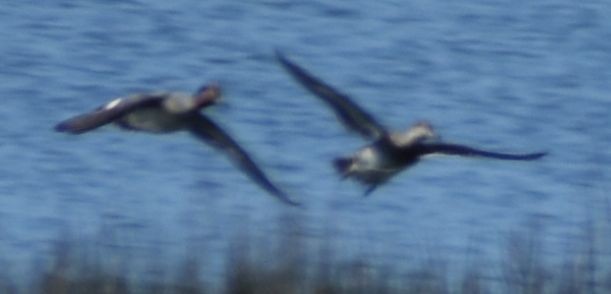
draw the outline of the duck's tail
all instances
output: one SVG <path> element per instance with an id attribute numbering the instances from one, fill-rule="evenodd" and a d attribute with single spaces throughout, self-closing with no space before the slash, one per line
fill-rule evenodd
<path id="1" fill-rule="evenodd" d="M 334 158 L 333 164 L 337 172 L 344 178 L 348 175 L 349 170 L 353 163 L 353 159 L 351 158 L 346 158 L 340 157 L 335 159 Z"/>

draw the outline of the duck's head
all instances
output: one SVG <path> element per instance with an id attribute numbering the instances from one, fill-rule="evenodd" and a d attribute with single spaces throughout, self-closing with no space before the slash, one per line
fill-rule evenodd
<path id="1" fill-rule="evenodd" d="M 436 133 L 432 125 L 427 121 L 418 121 L 403 133 L 397 133 L 392 135 L 392 140 L 398 145 L 403 146 L 417 143 L 425 141 L 432 141 L 439 140 L 440 136 Z"/>
<path id="2" fill-rule="evenodd" d="M 194 97 L 195 106 L 194 108 L 198 110 L 216 103 L 220 100 L 221 96 L 221 90 L 219 84 L 215 82 L 202 86 L 195 94 Z"/>
<path id="3" fill-rule="evenodd" d="M 429 140 L 437 140 L 441 138 L 435 131 L 432 125 L 427 121 L 418 121 L 407 130 L 407 132 L 413 139 L 418 141 Z"/>

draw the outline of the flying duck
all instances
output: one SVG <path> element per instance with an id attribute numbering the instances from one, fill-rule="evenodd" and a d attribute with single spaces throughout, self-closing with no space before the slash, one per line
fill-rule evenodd
<path id="1" fill-rule="evenodd" d="M 312 75 L 307 71 L 288 59 L 281 53 L 277 51 L 276 56 L 280 63 L 295 80 L 332 108 L 339 120 L 350 130 L 357 133 L 365 139 L 373 142 L 348 157 L 336 158 L 333 162 L 336 169 L 343 178 L 352 177 L 366 186 L 365 195 L 369 195 L 375 189 L 406 168 L 417 163 L 425 155 L 439 154 L 490 158 L 508 160 L 535 160 L 544 156 L 547 152 L 542 152 L 523 154 L 511 154 L 492 152 L 456 144 L 442 142 L 430 123 L 422 121 L 416 123 L 404 132 L 391 132 L 384 127 L 371 115 L 362 109 L 347 96 L 341 93 Z"/>
<path id="2" fill-rule="evenodd" d="M 90 131 L 107 124 L 112 123 L 123 129 L 161 134 L 185 130 L 216 148 L 225 152 L 240 169 L 265 190 L 285 203 L 292 205 L 299 205 L 274 185 L 258 167 L 242 147 L 215 123 L 199 111 L 204 108 L 214 104 L 220 99 L 221 93 L 220 88 L 217 84 L 204 85 L 193 95 L 174 92 L 157 92 L 142 94 L 137 94 L 113 100 L 90 112 L 73 117 L 61 122 L 54 127 L 56 131 L 74 134 L 79 134 Z"/>

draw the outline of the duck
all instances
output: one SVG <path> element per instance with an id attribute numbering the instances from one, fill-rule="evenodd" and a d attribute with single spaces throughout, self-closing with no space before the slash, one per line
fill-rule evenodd
<path id="1" fill-rule="evenodd" d="M 380 186 L 407 168 L 416 164 L 423 158 L 430 155 L 449 155 L 469 157 L 479 157 L 506 160 L 515 160 L 528 161 L 542 158 L 548 152 L 539 152 L 520 154 L 512 154 L 489 151 L 458 144 L 444 142 L 435 130 L 430 122 L 423 120 L 416 122 L 405 131 L 399 132 L 389 130 L 370 114 L 354 102 L 352 98 L 334 88 L 289 59 L 281 51 L 276 51 L 276 59 L 292 78 L 329 106 L 342 124 L 349 130 L 361 136 L 370 143 L 349 156 L 334 158 L 333 165 L 342 178 L 352 178 L 361 183 L 366 187 L 364 195 L 367 196 Z"/>
<path id="2" fill-rule="evenodd" d="M 286 204 L 299 207 L 299 202 L 292 200 L 270 180 L 251 158 L 251 157 L 231 136 L 212 120 L 204 115 L 201 110 L 218 103 L 221 97 L 221 88 L 216 82 L 201 86 L 194 94 L 178 92 L 156 92 L 135 94 L 117 98 L 89 112 L 72 117 L 58 123 L 54 129 L 59 132 L 71 134 L 81 134 L 91 131 L 108 124 L 113 124 L 121 129 L 156 134 L 164 134 L 185 131 L 215 148 L 225 153 L 232 161 L 240 169 L 252 180 L 270 194 Z"/>

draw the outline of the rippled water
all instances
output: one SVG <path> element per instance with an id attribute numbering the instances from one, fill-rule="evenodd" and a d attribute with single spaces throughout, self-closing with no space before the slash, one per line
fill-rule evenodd
<path id="1" fill-rule="evenodd" d="M 68 1 L 10 1 L 0 9 L 0 70 L 3 124 L 0 128 L 0 246 L 5 258 L 25 258 L 48 251 L 51 241 L 64 231 L 83 239 L 109 231 L 108 246 L 133 246 L 145 257 L 156 257 L 159 251 L 179 254 L 185 248 L 204 244 L 209 252 L 221 252 L 226 241 L 245 229 L 253 235 L 269 235 L 282 229 L 281 216 L 302 220 L 306 235 L 315 238 L 330 234 L 342 243 L 388 260 L 431 246 L 443 254 L 461 257 L 467 249 L 494 255 L 507 232 L 540 225 L 551 243 L 561 245 L 577 236 L 583 224 L 608 212 L 611 153 L 611 82 L 611 4 L 600 0 L 576 4 L 571 1 L 461 1 L 445 4 L 422 1 L 352 1 L 344 3 L 277 1 L 133 1 L 91 1 L 81 4 Z M 306 68 L 348 94 L 392 129 L 404 129 L 419 118 L 431 120 L 445 140 L 509 152 L 550 151 L 550 155 L 538 162 L 506 162 L 440 157 L 421 162 L 364 200 L 362 187 L 351 181 L 340 181 L 329 164 L 332 158 L 352 152 L 365 143 L 342 129 L 329 109 L 295 83 L 274 61 L 273 50 L 278 48 Z M 54 123 L 126 93 L 162 89 L 191 91 L 214 79 L 225 88 L 224 105 L 205 111 L 240 141 L 277 183 L 306 205 L 304 211 L 285 207 L 259 189 L 214 150 L 185 134 L 157 136 L 122 132 L 110 127 L 77 137 L 52 132 Z"/>

